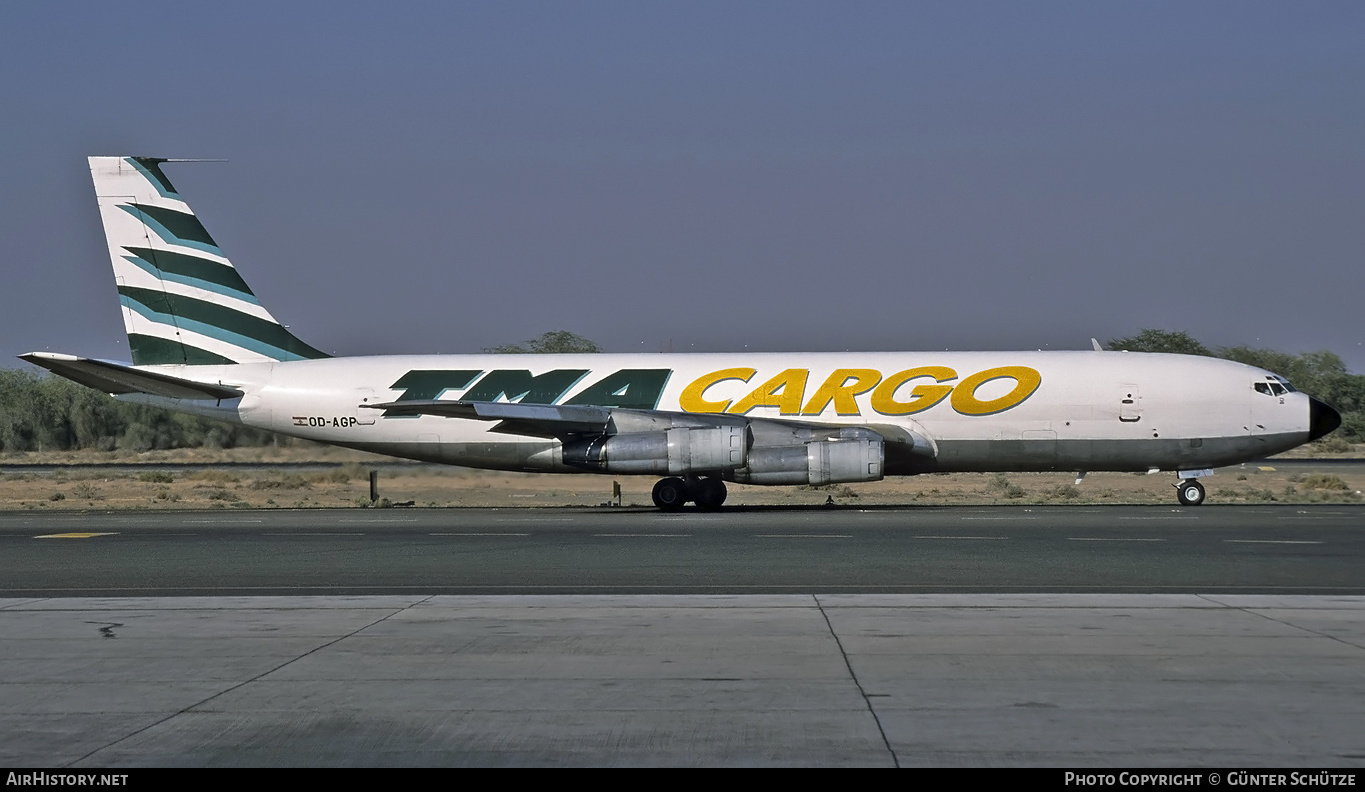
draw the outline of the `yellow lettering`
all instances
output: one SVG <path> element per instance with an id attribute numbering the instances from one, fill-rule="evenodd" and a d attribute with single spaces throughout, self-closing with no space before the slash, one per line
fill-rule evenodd
<path id="1" fill-rule="evenodd" d="M 730 407 L 728 412 L 734 414 L 746 414 L 755 407 L 768 406 L 779 407 L 781 415 L 799 415 L 809 372 L 804 369 L 788 369 L 769 380 Z"/>
<path id="2" fill-rule="evenodd" d="M 747 383 L 755 374 L 757 370 L 750 368 L 730 368 L 706 374 L 689 384 L 679 396 L 679 403 L 683 411 L 694 413 L 724 413 L 731 404 L 730 400 L 718 401 L 708 401 L 705 397 L 705 391 L 714 385 L 727 380 L 738 380 Z"/>
<path id="3" fill-rule="evenodd" d="M 873 389 L 880 380 L 880 372 L 869 369 L 836 369 L 817 390 L 801 411 L 805 415 L 818 415 L 824 412 L 832 401 L 835 406 L 837 414 L 844 416 L 860 415 L 855 397 Z"/>
<path id="4" fill-rule="evenodd" d="M 953 390 L 953 386 L 940 384 L 932 385 L 918 385 L 911 391 L 909 400 L 904 402 L 896 401 L 895 396 L 897 390 L 905 383 L 911 380 L 925 377 L 932 378 L 940 383 L 957 378 L 957 374 L 953 369 L 941 366 L 926 366 L 899 372 L 885 379 L 876 389 L 871 398 L 871 404 L 874 410 L 883 415 L 907 415 L 925 410 L 939 403 Z"/>
<path id="5" fill-rule="evenodd" d="M 951 398 L 952 407 L 958 412 L 967 415 L 990 415 L 1016 406 L 1034 393 L 1041 383 L 1041 375 L 1036 370 L 1021 366 L 1006 366 L 982 371 L 963 379 L 953 390 Z M 1016 385 L 1010 392 L 998 398 L 983 402 L 975 397 L 978 388 L 987 382 L 1003 378 L 1015 379 Z"/>

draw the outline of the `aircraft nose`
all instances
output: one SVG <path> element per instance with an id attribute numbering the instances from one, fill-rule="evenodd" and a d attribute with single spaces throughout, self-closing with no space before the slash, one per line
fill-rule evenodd
<path id="1" fill-rule="evenodd" d="M 1310 441 L 1323 437 L 1338 428 L 1341 423 L 1341 416 L 1334 408 L 1316 399 L 1310 398 L 1310 425 L 1309 429 Z"/>

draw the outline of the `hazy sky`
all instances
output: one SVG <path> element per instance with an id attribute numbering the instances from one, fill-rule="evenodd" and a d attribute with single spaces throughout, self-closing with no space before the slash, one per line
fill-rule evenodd
<path id="1" fill-rule="evenodd" d="M 1207 344 L 1336 351 L 1365 374 L 1365 3 L 1341 2 L 661 3 L 5 3 L 0 9 L 0 141 L 8 155 L 1 186 L 0 355 L 44 349 L 127 360 L 126 344 L 85 157 L 96 154 L 227 158 L 227 164 L 166 165 L 166 172 L 269 309 L 311 345 L 334 353 L 469 352 L 566 328 L 616 351 L 828 350 L 1077 348 L 1147 327 L 1188 330 Z"/>

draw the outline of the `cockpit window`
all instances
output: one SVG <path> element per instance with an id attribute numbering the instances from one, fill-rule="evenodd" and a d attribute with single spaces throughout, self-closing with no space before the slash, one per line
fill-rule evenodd
<path id="1" fill-rule="evenodd" d="M 1287 393 L 1295 392 L 1295 389 L 1290 385 L 1288 381 L 1280 377 L 1267 375 L 1264 381 L 1257 381 L 1253 383 L 1254 389 L 1259 393 L 1274 396 L 1281 396 Z"/>

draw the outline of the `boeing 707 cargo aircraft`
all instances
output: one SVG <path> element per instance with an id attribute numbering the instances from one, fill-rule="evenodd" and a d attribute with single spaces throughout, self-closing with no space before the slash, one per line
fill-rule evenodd
<path id="1" fill-rule="evenodd" d="M 726 498 L 726 482 L 762 485 L 821 485 L 947 471 L 1166 471 L 1177 474 L 1179 502 L 1196 506 L 1206 498 L 1198 478 L 1219 467 L 1276 454 L 1323 436 L 1339 426 L 1340 414 L 1269 371 L 1208 357 L 1099 351 L 979 352 L 329 356 L 299 339 L 269 313 L 161 170 L 166 158 L 91 157 L 90 164 L 132 356 L 131 364 L 34 351 L 21 358 L 115 397 L 331 444 L 416 460 L 501 470 L 659 476 L 652 498 L 660 509 L 719 508 Z"/>

